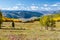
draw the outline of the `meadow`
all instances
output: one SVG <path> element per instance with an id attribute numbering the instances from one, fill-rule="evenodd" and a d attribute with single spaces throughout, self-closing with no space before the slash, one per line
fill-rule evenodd
<path id="1" fill-rule="evenodd" d="M 15 28 L 12 28 L 11 23 L 12 22 L 3 22 L 2 27 L 2 29 L 0 29 L 0 40 L 60 40 L 60 30 L 58 29 L 60 29 L 59 25 L 60 27 L 60 22 L 56 22 L 56 26 L 55 31 L 50 31 L 50 27 L 49 30 L 45 30 L 45 27 L 42 27 L 38 21 L 37 21 L 33 23 L 23 23 L 15 22 Z"/>

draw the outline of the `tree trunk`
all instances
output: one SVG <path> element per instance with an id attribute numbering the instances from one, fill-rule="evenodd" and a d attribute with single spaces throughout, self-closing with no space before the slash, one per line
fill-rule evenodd
<path id="1" fill-rule="evenodd" d="M 51 31 L 54 31 L 54 27 L 51 27 Z"/>
<path id="2" fill-rule="evenodd" d="M 12 22 L 12 29 L 15 29 L 15 25 L 13 21 Z"/>
<path id="3" fill-rule="evenodd" d="M 1 23 L 0 25 L 0 30 L 1 28 Z"/>
<path id="4" fill-rule="evenodd" d="M 48 30 L 48 27 L 46 25 L 45 29 Z"/>

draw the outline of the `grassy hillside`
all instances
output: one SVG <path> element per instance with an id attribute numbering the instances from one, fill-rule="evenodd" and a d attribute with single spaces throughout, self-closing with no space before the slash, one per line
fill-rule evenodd
<path id="1" fill-rule="evenodd" d="M 3 21 L 7 21 L 10 22 L 11 21 L 18 22 L 22 21 L 22 20 L 11 18 L 2 17 Z"/>
<path id="2" fill-rule="evenodd" d="M 40 22 L 36 21 L 34 23 L 19 23 L 19 22 L 15 22 L 15 29 L 12 28 L 12 26 L 11 26 L 11 22 L 3 22 L 2 26 L 3 26 L 2 29 L 0 29 L 0 33 L 1 35 L 0 35 L 0 40 L 60 40 L 60 27 L 59 28 L 55 28 L 56 29 L 56 31 L 49 31 L 51 29 L 49 28 L 49 30 L 45 30 L 45 27 L 43 27 L 40 25 Z M 57 19 L 57 20 L 60 20 L 60 19 L 57 19 L 57 18 L 60 18 L 60 16 L 57 15 L 56 14 L 53 14 L 54 16 L 53 17 L 54 20 L 56 20 Z M 42 19 L 43 21 L 46 21 L 46 19 L 48 15 L 43 17 Z M 3 17 L 3 20 L 13 20 L 9 18 L 5 18 L 5 17 Z M 56 24 L 58 26 L 60 25 L 60 23 L 57 22 Z M 50 15 L 51 16 L 51 15 Z M 51 17 L 52 18 L 52 17 Z M 13 19 L 14 20 L 14 19 Z M 41 28 L 42 27 L 42 28 Z"/>
<path id="3" fill-rule="evenodd" d="M 58 21 L 59 19 L 60 21 L 60 13 L 55 13 L 57 14 L 53 14 L 54 20 Z"/>
<path id="4" fill-rule="evenodd" d="M 57 14 L 45 15 L 40 18 L 44 20 L 46 20 L 47 17 L 51 18 L 50 19 L 54 18 L 52 19 L 56 21 L 60 20 L 60 13 L 55 13 Z M 44 19 L 44 18 L 45 18 L 46 19 Z"/>
<path id="5" fill-rule="evenodd" d="M 3 29 L 0 29 L 0 35 L 1 33 L 0 37 L 0 40 L 60 40 L 60 30 L 59 32 L 60 29 L 57 28 L 56 31 L 53 31 L 45 30 L 43 26 L 42 30 L 41 32 L 41 27 L 40 23 L 36 21 L 37 22 L 31 23 L 19 23 L 15 22 L 15 28 L 19 28 L 17 29 L 12 29 L 11 22 L 4 22 L 3 25 L 4 27 L 2 27 Z M 5 27 L 6 29 L 4 29 Z M 57 24 L 58 24 L 58 23 L 57 22 Z M 8 24 L 9 24 L 9 25 L 8 26 Z M 24 30 L 23 31 L 23 29 L 24 29 Z M 58 30 L 57 31 L 57 29 L 58 29 Z"/>

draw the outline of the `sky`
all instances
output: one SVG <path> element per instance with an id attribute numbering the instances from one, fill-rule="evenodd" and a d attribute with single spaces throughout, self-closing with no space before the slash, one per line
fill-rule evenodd
<path id="1" fill-rule="evenodd" d="M 60 0 L 0 0 L 0 9 L 3 10 L 28 10 L 39 11 L 44 10 L 42 11 L 47 10 L 45 11 L 54 10 L 60 10 Z"/>

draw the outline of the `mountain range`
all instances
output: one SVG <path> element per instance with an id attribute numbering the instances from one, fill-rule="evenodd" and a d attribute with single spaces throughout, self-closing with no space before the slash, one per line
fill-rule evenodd
<path id="1" fill-rule="evenodd" d="M 60 13 L 60 10 L 51 10 L 47 11 L 38 11 L 41 13 L 45 15 L 46 13 L 46 15 L 51 14 L 53 14 Z"/>
<path id="2" fill-rule="evenodd" d="M 3 17 L 5 17 L 5 18 L 10 20 L 11 19 L 17 19 L 25 21 L 37 19 L 42 16 L 46 14 L 46 15 L 51 14 L 53 14 L 60 13 L 60 10 L 54 11 L 41 11 L 35 12 L 37 11 L 31 11 L 19 10 L 2 10 Z"/>
<path id="3" fill-rule="evenodd" d="M 4 17 L 11 18 L 19 19 L 22 18 L 28 19 L 34 17 L 39 17 L 43 15 L 43 14 L 39 12 L 30 11 L 26 11 L 16 10 L 18 11 L 14 10 L 12 11 L 6 10 L 2 10 L 2 13 Z"/>
<path id="4" fill-rule="evenodd" d="M 60 10 L 56 11 L 37 11 L 39 12 L 34 11 L 30 11 L 20 10 L 1 10 L 3 15 L 3 20 L 6 21 L 6 20 L 11 21 L 11 20 L 16 21 L 21 21 L 26 22 L 24 21 L 29 21 L 33 20 L 38 19 L 42 16 L 46 14 L 46 15 L 50 14 L 58 14 L 59 13 L 60 15 Z M 56 15 L 54 15 L 54 16 L 55 16 Z M 56 18 L 55 17 L 55 19 L 56 19 Z"/>

